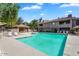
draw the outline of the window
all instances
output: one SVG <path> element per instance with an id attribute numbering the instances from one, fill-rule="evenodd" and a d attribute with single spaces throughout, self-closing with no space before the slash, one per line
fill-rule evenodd
<path id="1" fill-rule="evenodd" d="M 43 24 L 39 24 L 39 26 L 43 26 Z"/>
<path id="2" fill-rule="evenodd" d="M 59 24 L 69 24 L 70 22 L 70 20 L 65 20 L 67 21 L 60 21 Z"/>
<path id="3" fill-rule="evenodd" d="M 54 21 L 52 24 L 55 25 Z"/>
<path id="4" fill-rule="evenodd" d="M 76 25 L 79 25 L 79 20 L 77 20 L 76 23 Z"/>

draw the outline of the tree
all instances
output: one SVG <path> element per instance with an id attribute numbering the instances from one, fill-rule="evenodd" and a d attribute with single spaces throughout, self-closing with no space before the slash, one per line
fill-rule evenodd
<path id="1" fill-rule="evenodd" d="M 6 25 L 11 27 L 15 25 L 17 20 L 18 13 L 19 9 L 19 6 L 17 4 L 11 3 L 5 3 L 7 4 L 1 3 L 0 6 L 0 18 L 1 22 L 4 22 L 8 24 Z"/>
<path id="2" fill-rule="evenodd" d="M 42 18 L 43 17 L 39 18 L 39 22 L 42 22 Z"/>
<path id="3" fill-rule="evenodd" d="M 25 21 L 24 23 L 23 21 L 23 24 L 29 26 L 29 23 Z"/>
<path id="4" fill-rule="evenodd" d="M 35 19 L 31 21 L 29 25 L 32 30 L 36 30 L 38 27 L 38 20 Z"/>
<path id="5" fill-rule="evenodd" d="M 23 20 L 20 16 L 17 21 L 17 24 L 23 24 Z"/>
<path id="6" fill-rule="evenodd" d="M 71 18 L 72 16 L 72 14 L 68 14 L 68 18 Z"/>

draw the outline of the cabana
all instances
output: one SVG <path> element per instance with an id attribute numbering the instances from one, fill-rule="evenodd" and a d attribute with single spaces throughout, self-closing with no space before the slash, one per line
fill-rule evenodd
<path id="1" fill-rule="evenodd" d="M 20 25 L 16 25 L 12 28 L 16 28 L 18 31 L 19 32 L 28 32 L 29 28 L 29 26 L 21 24 Z"/>

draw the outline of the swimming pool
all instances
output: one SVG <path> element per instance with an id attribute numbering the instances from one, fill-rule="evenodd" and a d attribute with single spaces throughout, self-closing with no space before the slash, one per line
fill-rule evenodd
<path id="1" fill-rule="evenodd" d="M 37 33 L 35 34 L 31 37 L 18 38 L 16 39 L 23 43 L 27 44 L 32 47 L 50 56 L 62 56 L 63 54 L 66 41 L 67 36 L 63 34 L 47 33 L 46 33 L 40 32 L 42 33 Z"/>

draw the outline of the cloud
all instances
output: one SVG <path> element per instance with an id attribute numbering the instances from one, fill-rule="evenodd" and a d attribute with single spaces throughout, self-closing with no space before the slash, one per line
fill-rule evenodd
<path id="1" fill-rule="evenodd" d="M 68 13 L 65 13 L 64 16 L 67 17 L 68 15 Z"/>
<path id="2" fill-rule="evenodd" d="M 59 6 L 62 7 L 73 7 L 74 6 L 79 7 L 79 3 L 65 3 Z"/>
<path id="3" fill-rule="evenodd" d="M 40 15 L 42 16 L 46 14 L 42 13 Z"/>
<path id="4" fill-rule="evenodd" d="M 61 3 L 49 3 L 53 5 L 56 4 L 57 5 Z"/>
<path id="5" fill-rule="evenodd" d="M 63 15 L 67 16 L 69 14 L 67 13 Z"/>
<path id="6" fill-rule="evenodd" d="M 71 13 L 73 11 L 69 10 L 67 11 L 65 11 Z"/>
<path id="7" fill-rule="evenodd" d="M 40 6 L 45 4 L 43 3 L 37 3 L 37 5 L 41 5 Z"/>
<path id="8" fill-rule="evenodd" d="M 69 16 L 67 15 L 73 12 L 71 10 L 67 10 L 65 14 L 63 15 L 65 16 Z"/>
<path id="9" fill-rule="evenodd" d="M 37 9 L 41 9 L 42 7 L 43 6 L 39 6 L 42 4 L 38 5 L 38 4 L 34 5 L 33 5 L 29 7 L 25 7 L 21 9 L 24 10 L 30 10 Z"/>

